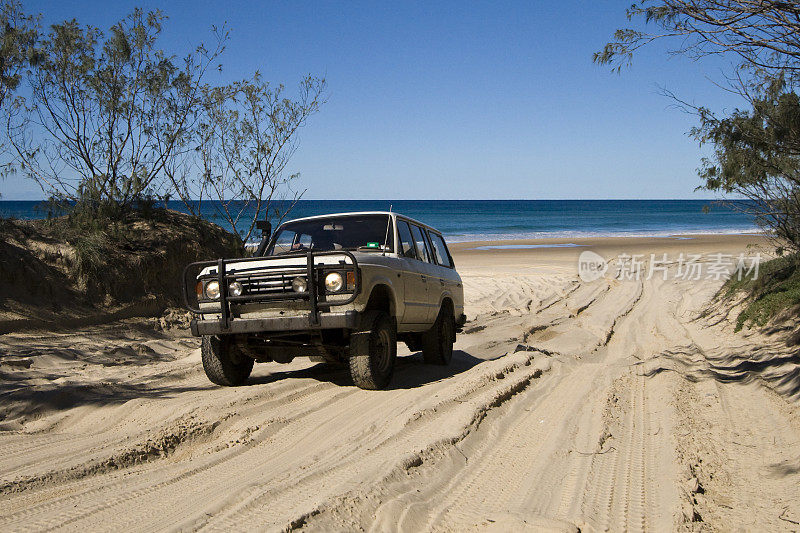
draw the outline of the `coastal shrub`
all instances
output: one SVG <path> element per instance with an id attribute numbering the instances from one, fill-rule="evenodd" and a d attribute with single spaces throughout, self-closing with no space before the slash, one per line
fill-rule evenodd
<path id="1" fill-rule="evenodd" d="M 702 160 L 699 170 L 702 189 L 734 198 L 744 198 L 749 201 L 741 205 L 778 245 L 800 253 L 800 94 L 800 18 L 797 3 L 775 0 L 748 1 L 738 0 L 723 1 L 705 0 L 691 1 L 645 0 L 631 5 L 627 11 L 628 21 L 638 21 L 639 26 L 617 29 L 612 40 L 593 56 L 596 63 L 612 65 L 616 71 L 629 64 L 637 50 L 656 41 L 672 41 L 667 53 L 697 59 L 708 57 L 729 59 L 730 68 L 718 83 L 741 98 L 744 107 L 713 110 L 718 106 L 704 107 L 682 100 L 667 89 L 662 90 L 680 109 L 697 116 L 699 124 L 689 132 L 699 143 L 712 149 L 710 155 Z"/>
<path id="2" fill-rule="evenodd" d="M 13 221 L 6 235 L 8 245 L 0 248 L 0 284 L 8 283 L 16 287 L 36 287 L 40 294 L 57 295 L 50 298 L 40 298 L 35 304 L 56 309 L 104 309 L 146 301 L 165 305 L 181 305 L 181 275 L 185 266 L 194 261 L 243 256 L 244 250 L 238 238 L 213 223 L 174 211 L 162 210 L 156 218 L 144 218 L 135 211 L 128 212 L 124 218 L 116 220 L 105 229 L 78 222 L 65 216 L 45 220 Z M 0 296 L 0 308 L 16 305 L 14 301 L 22 302 L 26 294 L 8 293 Z"/>
<path id="3" fill-rule="evenodd" d="M 308 75 L 302 78 L 295 92 L 264 80 L 258 71 L 244 79 L 220 86 L 207 83 L 207 74 L 223 67 L 219 61 L 229 37 L 226 27 L 213 28 L 212 45 L 200 44 L 188 53 L 173 54 L 159 48 L 167 16 L 159 10 L 136 9 L 105 31 L 74 19 L 41 27 L 38 17 L 26 16 L 17 0 L 0 0 L 0 59 L 0 108 L 4 133 L 0 148 L 0 175 L 13 169 L 32 180 L 69 210 L 80 210 L 103 221 L 125 215 L 131 206 L 147 217 L 156 201 L 180 200 L 191 214 L 198 215 L 202 201 L 215 200 L 213 206 L 244 243 L 256 229 L 256 220 L 266 218 L 278 223 L 305 191 L 293 187 L 299 175 L 286 168 L 298 145 L 297 133 L 324 103 L 325 79 Z M 2 154 L 11 153 L 6 170 Z M 18 87 L 20 95 L 9 100 Z"/>
<path id="4" fill-rule="evenodd" d="M 70 242 L 74 251 L 74 269 L 81 285 L 85 286 L 88 282 L 90 278 L 97 277 L 107 265 L 108 261 L 107 244 L 107 237 L 102 231 L 84 234 L 78 236 Z"/>
<path id="5" fill-rule="evenodd" d="M 746 294 L 744 309 L 738 315 L 736 321 L 736 331 L 740 331 L 743 327 L 764 326 L 772 319 L 780 317 L 788 313 L 795 313 L 800 305 L 800 254 L 793 254 L 776 258 L 762 264 L 757 279 L 753 279 L 753 274 L 746 275 L 740 280 L 734 276 L 723 286 L 722 291 L 725 297 L 731 297 L 742 292 Z"/>

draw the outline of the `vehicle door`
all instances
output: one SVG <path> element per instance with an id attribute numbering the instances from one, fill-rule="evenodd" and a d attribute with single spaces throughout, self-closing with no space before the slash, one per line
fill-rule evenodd
<path id="1" fill-rule="evenodd" d="M 460 314 L 464 310 L 457 308 L 463 305 L 461 294 L 463 294 L 462 286 L 462 282 L 455 269 L 453 261 L 445 242 L 441 235 L 433 231 L 427 231 L 431 245 L 432 256 L 435 262 L 436 277 L 438 281 L 429 279 L 429 283 L 439 284 L 441 291 L 450 293 L 453 297 L 456 315 Z"/>
<path id="2" fill-rule="evenodd" d="M 402 268 L 401 274 L 404 287 L 404 307 L 403 322 L 407 324 L 426 324 L 428 313 L 427 272 L 423 271 L 423 264 L 419 261 L 413 237 L 408 222 L 398 218 L 397 222 L 398 238 L 398 255 L 401 260 Z"/>
<path id="3" fill-rule="evenodd" d="M 435 320 L 438 314 L 441 294 L 442 292 L 438 282 L 436 267 L 433 262 L 433 258 L 427 238 L 425 230 L 421 227 L 415 224 L 410 224 L 411 229 L 420 263 L 420 268 L 422 275 L 422 280 L 426 287 L 427 301 L 427 311 L 425 321 L 429 324 Z"/>

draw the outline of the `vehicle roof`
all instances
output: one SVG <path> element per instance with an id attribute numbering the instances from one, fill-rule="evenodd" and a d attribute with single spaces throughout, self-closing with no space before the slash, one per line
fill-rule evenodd
<path id="1" fill-rule="evenodd" d="M 339 216 L 373 215 L 387 215 L 396 217 L 400 217 L 404 219 L 426 228 L 438 234 L 442 234 L 440 231 L 424 223 L 397 212 L 381 211 L 361 211 L 357 212 L 351 212 L 335 213 L 305 217 L 289 220 L 282 223 L 279 227 L 292 222 L 313 220 Z"/>

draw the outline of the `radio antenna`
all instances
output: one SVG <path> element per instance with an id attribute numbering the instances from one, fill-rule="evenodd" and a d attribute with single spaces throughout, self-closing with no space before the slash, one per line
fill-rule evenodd
<path id="1" fill-rule="evenodd" d="M 388 242 L 388 238 L 389 232 L 391 225 L 391 215 L 393 206 L 390 203 L 389 216 L 387 222 L 387 226 L 385 235 L 385 239 L 383 247 L 383 254 L 381 255 L 385 256 Z"/>

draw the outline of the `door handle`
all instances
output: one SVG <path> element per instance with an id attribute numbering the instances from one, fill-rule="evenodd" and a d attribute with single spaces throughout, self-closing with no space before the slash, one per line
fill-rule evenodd
<path id="1" fill-rule="evenodd" d="M 423 282 L 427 282 L 426 276 L 425 275 L 421 275 L 421 281 Z"/>

